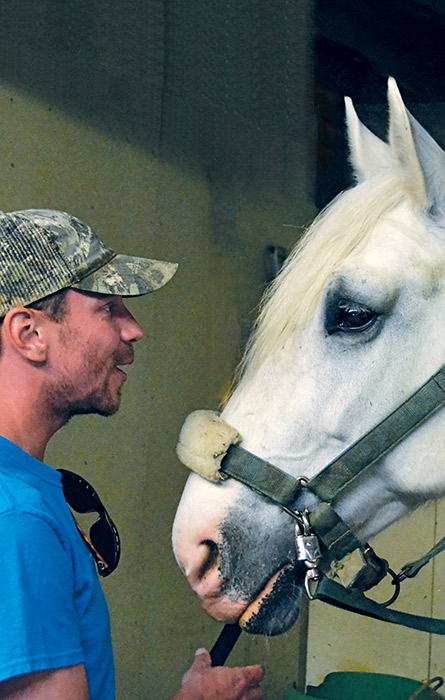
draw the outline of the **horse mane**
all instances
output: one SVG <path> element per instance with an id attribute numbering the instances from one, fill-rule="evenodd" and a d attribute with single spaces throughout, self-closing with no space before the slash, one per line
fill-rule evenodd
<path id="1" fill-rule="evenodd" d="M 289 255 L 280 273 L 267 289 L 260 304 L 260 311 L 243 357 L 235 375 L 235 384 L 251 370 L 255 369 L 268 357 L 287 347 L 307 325 L 312 318 L 325 288 L 331 276 L 343 263 L 350 254 L 359 251 L 366 243 L 379 219 L 399 204 L 410 199 L 409 184 L 401 171 L 395 170 L 381 176 L 373 177 L 338 195 L 316 218 Z"/>

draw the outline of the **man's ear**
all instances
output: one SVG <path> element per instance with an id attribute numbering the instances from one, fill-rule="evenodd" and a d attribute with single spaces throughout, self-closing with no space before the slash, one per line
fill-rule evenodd
<path id="1" fill-rule="evenodd" d="M 3 322 L 2 331 L 2 340 L 5 350 L 8 345 L 26 359 L 32 362 L 41 363 L 47 361 L 48 349 L 48 339 L 45 330 L 49 319 L 42 312 L 24 307 L 18 307 L 10 310 L 6 315 Z"/>

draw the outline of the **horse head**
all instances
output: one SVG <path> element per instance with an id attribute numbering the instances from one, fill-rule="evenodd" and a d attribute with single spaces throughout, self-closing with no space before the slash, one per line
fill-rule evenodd
<path id="1" fill-rule="evenodd" d="M 359 121 L 350 100 L 346 98 L 346 114 L 351 161 L 357 183 L 340 195 L 319 215 L 288 258 L 280 274 L 267 291 L 233 391 L 220 416 L 242 441 L 242 447 L 293 475 L 310 478 L 404 401 L 444 363 L 445 317 L 445 218 L 444 203 L 445 153 L 406 109 L 393 79 L 387 88 L 390 112 L 388 142 L 381 141 Z M 268 499 L 231 478 L 215 484 L 193 473 L 188 479 L 174 523 L 173 540 L 177 560 L 206 611 L 221 622 L 238 622 L 249 632 L 268 635 L 281 634 L 297 620 L 305 568 L 296 558 L 293 517 Z M 360 477 L 354 487 L 344 489 L 335 510 L 363 543 L 421 504 L 444 495 L 443 441 L 445 418 L 443 410 L 437 412 Z M 299 511 L 313 508 L 316 497 L 302 489 L 293 507 Z"/>

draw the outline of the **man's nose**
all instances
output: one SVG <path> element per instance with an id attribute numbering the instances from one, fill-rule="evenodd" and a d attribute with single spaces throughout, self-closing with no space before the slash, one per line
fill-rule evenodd
<path id="1" fill-rule="evenodd" d="M 137 342 L 143 338 L 144 333 L 140 325 L 129 311 L 125 308 L 125 314 L 122 322 L 121 335 L 122 339 L 126 342 Z"/>

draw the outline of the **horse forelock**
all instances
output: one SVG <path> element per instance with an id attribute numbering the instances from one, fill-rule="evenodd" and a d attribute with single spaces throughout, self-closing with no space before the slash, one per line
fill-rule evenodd
<path id="1" fill-rule="evenodd" d="M 401 172 L 395 171 L 384 176 L 374 177 L 340 194 L 319 214 L 290 254 L 282 270 L 266 291 L 260 304 L 260 311 L 245 352 L 235 376 L 235 384 L 252 371 L 256 370 L 267 357 L 275 356 L 277 352 L 282 352 L 285 359 L 287 349 L 291 350 L 295 341 L 312 319 L 325 289 L 332 275 L 352 253 L 357 253 L 366 245 L 378 221 L 389 212 L 404 202 L 409 202 L 414 209 L 409 183 Z"/>

